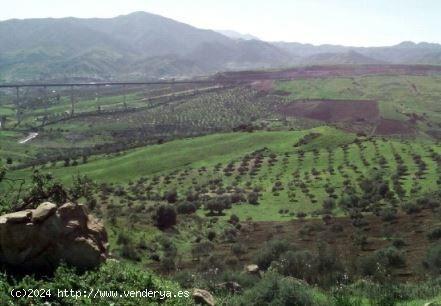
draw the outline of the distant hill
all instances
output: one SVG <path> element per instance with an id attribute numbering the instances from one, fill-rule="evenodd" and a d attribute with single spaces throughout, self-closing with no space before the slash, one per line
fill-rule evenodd
<path id="1" fill-rule="evenodd" d="M 215 30 L 219 33 L 230 38 L 234 39 L 253 40 L 260 40 L 259 38 L 250 34 L 244 34 L 231 30 Z"/>
<path id="2" fill-rule="evenodd" d="M 0 82 L 31 80 L 66 80 L 74 78 L 82 78 L 102 80 L 122 79 L 127 80 L 166 77 L 185 77 L 211 74 L 220 71 L 288 67 L 298 65 L 369 64 L 441 64 L 441 44 L 404 42 L 392 47 L 353 47 L 334 45 L 324 45 L 316 46 L 309 44 L 278 42 L 270 43 L 231 31 L 217 31 L 199 29 L 161 16 L 143 12 L 137 12 L 131 14 L 108 19 L 49 18 L 41 19 L 11 20 L 0 22 Z"/>
<path id="3" fill-rule="evenodd" d="M 301 63 L 305 65 L 355 65 L 353 64 L 360 65 L 367 65 L 382 64 L 386 64 L 387 62 L 379 60 L 374 59 L 354 51 L 349 51 L 342 53 L 318 53 L 307 57 L 303 59 Z"/>
<path id="4" fill-rule="evenodd" d="M 317 46 L 309 44 L 278 42 L 272 43 L 279 48 L 284 50 L 294 56 L 302 57 L 304 61 L 310 58 L 312 63 L 318 54 L 317 59 L 328 59 L 324 62 L 332 62 L 331 56 L 335 58 L 336 62 L 331 64 L 338 64 L 341 59 L 337 54 L 340 54 L 344 57 L 357 58 L 363 62 L 367 63 L 372 60 L 375 63 L 406 64 L 421 64 L 440 65 L 439 56 L 441 52 L 441 44 L 404 42 L 394 46 L 378 47 L 355 47 L 336 45 L 319 45 Z M 358 53 L 355 54 L 350 52 Z"/>
<path id="5" fill-rule="evenodd" d="M 184 76 L 211 73 L 227 69 L 241 69 L 273 67 L 289 64 L 290 56 L 287 52 L 265 42 L 249 41 L 232 39 L 214 31 L 200 29 L 163 17 L 143 12 L 138 12 L 129 15 L 106 19 L 82 19 L 74 18 L 11 20 L 0 22 L 0 80 L 45 79 L 78 77 L 115 78 L 153 78 L 167 76 Z"/>

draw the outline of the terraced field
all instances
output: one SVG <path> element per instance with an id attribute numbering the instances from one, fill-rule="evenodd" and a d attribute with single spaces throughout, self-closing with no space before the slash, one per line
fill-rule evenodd
<path id="1" fill-rule="evenodd" d="M 440 145 L 430 141 L 401 140 L 376 137 L 358 137 L 326 126 L 310 130 L 220 134 L 177 141 L 109 156 L 98 156 L 81 165 L 65 167 L 61 161 L 57 166 L 44 167 L 43 171 L 49 171 L 66 183 L 78 172 L 98 181 L 119 185 L 123 182 L 130 182 L 123 188 L 136 187 L 130 195 L 140 201 L 160 199 L 170 190 L 176 190 L 180 199 L 184 199 L 188 193 L 194 192 L 211 197 L 231 196 L 236 193 L 243 194 L 242 199 L 229 210 L 229 214 L 235 214 L 244 219 L 263 220 L 291 220 L 301 211 L 316 217 L 321 211 L 323 202 L 330 197 L 338 201 L 343 199 L 348 189 L 354 189 L 356 194 L 362 194 L 361 182 L 380 174 L 391 190 L 392 197 L 402 201 L 435 191 L 440 187 Z M 247 204 L 246 195 L 254 190 L 259 193 L 259 205 Z M 334 213 L 342 213 L 341 207 L 334 206 Z M 26 172 L 19 171 L 16 176 L 26 176 Z"/>

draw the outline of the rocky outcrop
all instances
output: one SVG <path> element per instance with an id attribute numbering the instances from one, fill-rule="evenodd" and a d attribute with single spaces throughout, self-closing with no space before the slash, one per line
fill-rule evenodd
<path id="1" fill-rule="evenodd" d="M 192 293 L 193 299 L 196 305 L 206 305 L 213 306 L 215 305 L 215 301 L 214 298 L 211 293 L 205 290 L 196 288 L 194 289 L 193 290 L 193 295 Z"/>
<path id="2" fill-rule="evenodd" d="M 258 275 L 259 273 L 259 269 L 258 265 L 254 264 L 250 264 L 250 265 L 245 266 L 245 272 L 251 274 Z"/>
<path id="3" fill-rule="evenodd" d="M 107 235 L 102 223 L 89 214 L 85 206 L 71 203 L 67 203 L 59 207 L 49 202 L 45 202 L 36 208 L 12 213 L 0 216 L 0 262 L 18 269 L 29 270 L 51 269 L 63 262 L 81 269 L 96 267 L 107 258 Z"/>

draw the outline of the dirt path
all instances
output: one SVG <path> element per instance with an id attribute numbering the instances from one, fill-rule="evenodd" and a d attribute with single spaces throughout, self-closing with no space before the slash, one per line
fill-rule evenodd
<path id="1" fill-rule="evenodd" d="M 24 144 L 33 139 L 37 137 L 38 135 L 38 133 L 34 132 L 30 133 L 29 134 L 26 138 L 25 138 L 19 141 L 20 144 Z"/>

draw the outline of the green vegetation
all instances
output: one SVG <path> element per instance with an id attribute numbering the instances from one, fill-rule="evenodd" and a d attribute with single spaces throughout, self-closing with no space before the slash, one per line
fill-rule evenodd
<path id="1" fill-rule="evenodd" d="M 437 103 L 441 94 L 438 76 L 357 76 L 271 82 L 272 89 L 256 84 L 224 88 L 181 87 L 133 88 L 90 88 L 77 97 L 75 114 L 71 116 L 69 92 L 50 93 L 49 99 L 43 100 L 43 92 L 31 92 L 21 111 L 21 122 L 16 121 L 12 95 L 0 101 L 0 115 L 7 116 L 6 129 L 0 130 L 0 164 L 6 171 L 0 170 L 1 210 L 5 212 L 18 207 L 33 207 L 46 200 L 59 204 L 69 201 L 85 203 L 91 211 L 106 223 L 112 256 L 120 263 L 107 263 L 98 270 L 81 274 L 63 266 L 52 276 L 42 278 L 5 274 L 0 282 L 5 291 L 24 286 L 83 290 L 88 287 L 114 290 L 155 288 L 176 290 L 198 288 L 208 289 L 221 305 L 417 305 L 440 300 L 440 226 L 441 146 L 438 139 L 441 122 Z M 340 103 L 358 105 L 350 100 L 378 100 L 379 112 L 364 120 L 363 112 L 347 114 Z M 410 129 L 392 128 L 392 137 L 378 133 L 377 127 L 386 118 L 396 120 Z M 83 297 L 82 304 L 123 302 L 110 299 L 99 301 Z M 165 304 L 191 304 L 190 299 L 167 299 Z M 32 132 L 39 132 L 36 138 L 23 144 L 17 142 Z M 242 267 L 257 263 L 259 272 L 244 272 Z M 74 299 L 48 300 L 56 304 L 75 304 Z M 311 117 L 307 109 L 315 107 L 322 112 Z M 131 299 L 125 301 L 129 306 L 141 302 Z M 331 117 L 321 116 L 338 109 Z M 342 100 L 327 105 L 325 100 Z M 4 296 L 5 301 L 12 303 L 10 297 Z"/>

